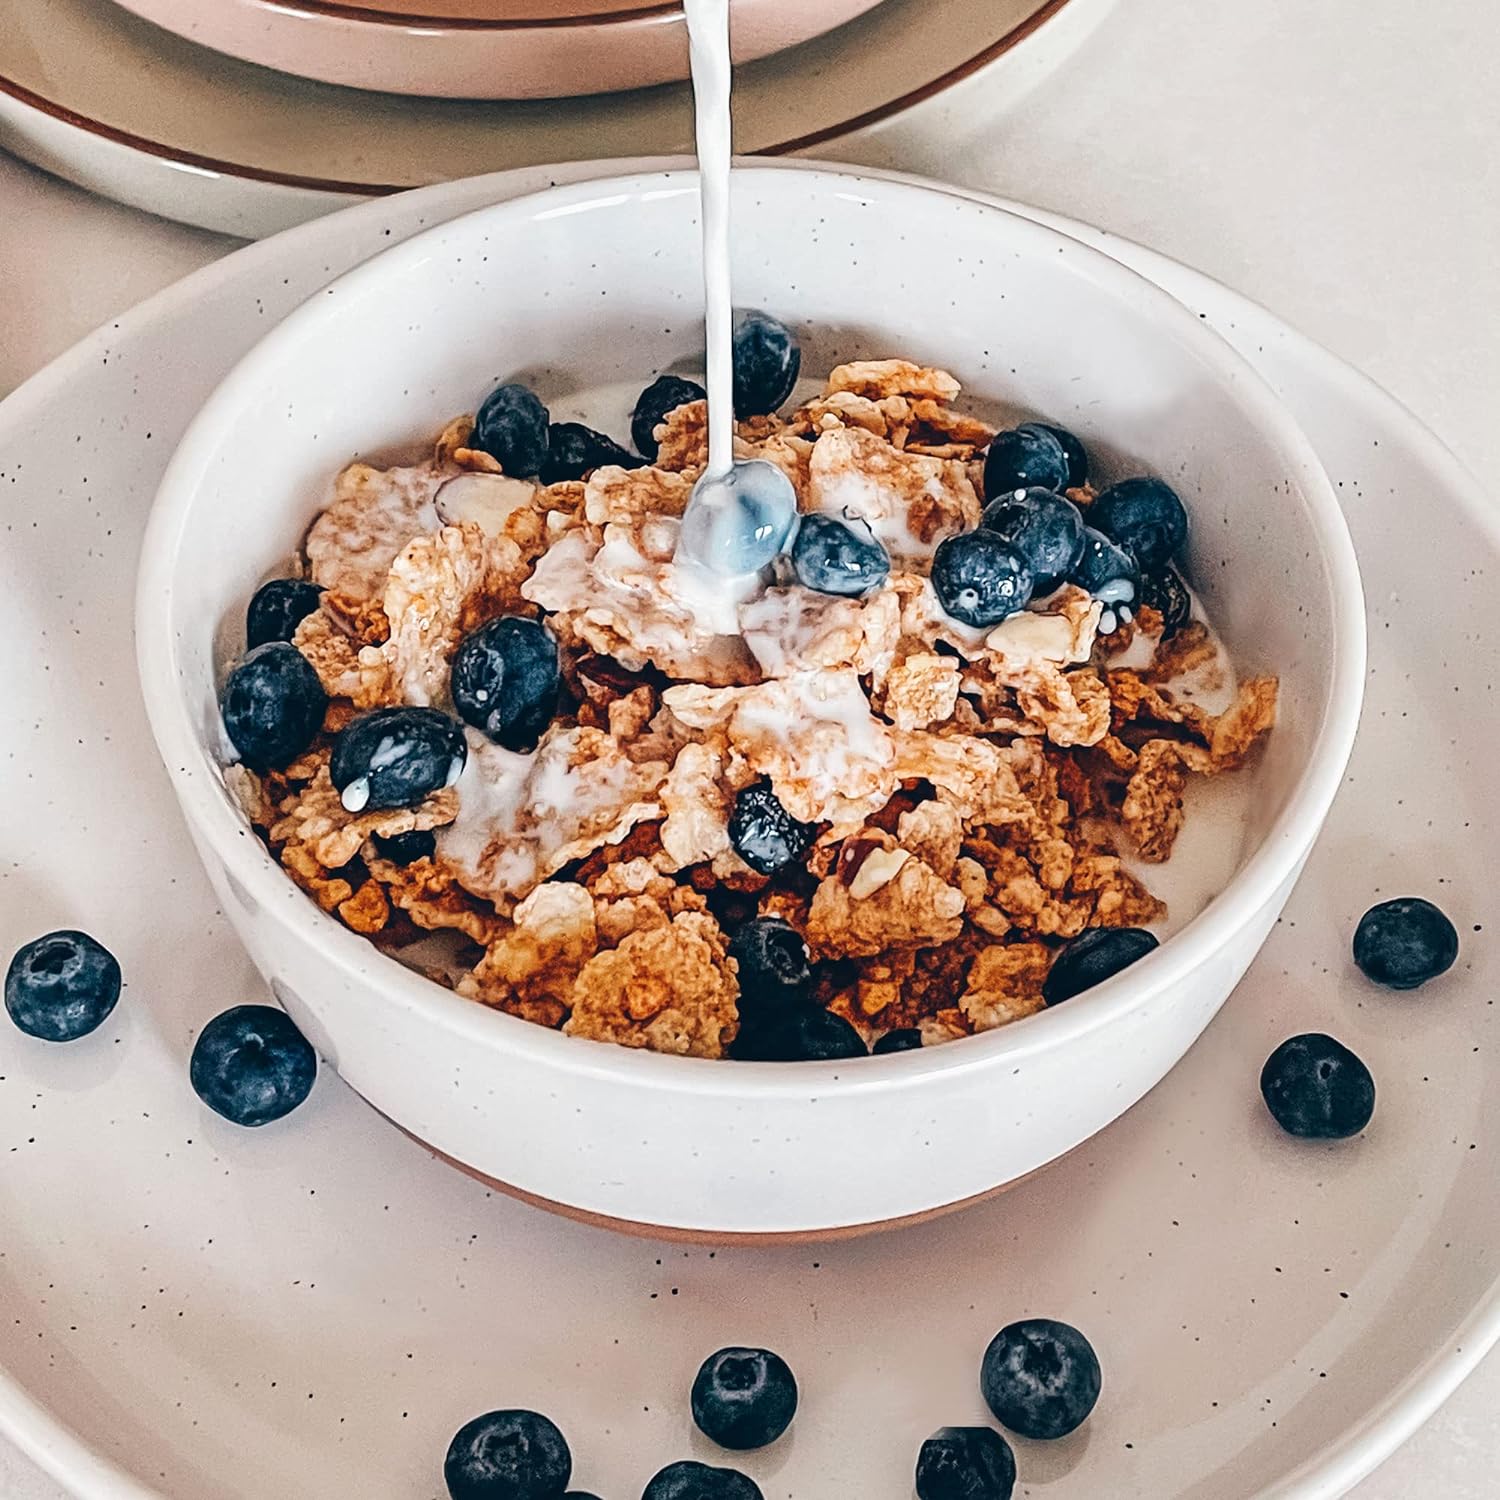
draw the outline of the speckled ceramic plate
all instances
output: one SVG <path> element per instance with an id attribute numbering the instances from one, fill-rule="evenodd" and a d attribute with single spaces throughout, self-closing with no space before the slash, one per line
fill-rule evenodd
<path id="1" fill-rule="evenodd" d="M 0 6 L 0 146 L 84 186 L 157 213 L 231 234 L 262 236 L 368 196 L 494 171 L 554 162 L 691 150 L 692 120 L 688 86 L 681 84 L 588 99 L 482 103 L 369 93 L 291 78 L 202 49 L 141 21 L 107 0 L 5 0 Z M 1026 46 L 1062 56 L 1114 0 L 884 0 L 868 14 L 815 41 L 738 69 L 735 93 L 736 143 L 742 153 L 784 154 L 806 149 L 895 115 Z"/>
<path id="2" fill-rule="evenodd" d="M 435 218 L 538 185 L 523 174 L 430 191 L 344 214 L 216 264 L 87 341 L 0 406 L 0 610 L 10 651 L 0 753 L 7 811 L 0 847 L 0 949 L 59 924 L 86 926 L 117 950 L 129 980 L 124 1000 L 100 1033 L 67 1048 L 0 1033 L 0 1426 L 87 1500 L 438 1500 L 440 1455 L 459 1422 L 492 1405 L 531 1404 L 553 1413 L 574 1441 L 580 1486 L 624 1500 L 665 1460 L 706 1452 L 686 1417 L 686 1387 L 701 1355 L 727 1341 L 764 1341 L 786 1353 L 805 1391 L 791 1439 L 745 1462 L 771 1500 L 907 1500 L 916 1445 L 936 1424 L 977 1420 L 976 1362 L 990 1332 L 1018 1314 L 1057 1314 L 1085 1328 L 1101 1351 L 1106 1392 L 1087 1428 L 1051 1448 L 1019 1441 L 1020 1495 L 1145 1500 L 1334 1496 L 1374 1465 L 1436 1405 L 1499 1334 L 1500 1026 L 1487 859 L 1500 831 L 1488 751 L 1499 726 L 1493 589 L 1500 543 L 1472 481 L 1414 419 L 1354 373 L 1226 290 L 1131 246 L 1100 242 L 1168 286 L 1240 346 L 1294 405 L 1341 490 L 1365 572 L 1373 633 L 1367 719 L 1343 795 L 1285 918 L 1238 994 L 1167 1082 L 1089 1146 L 993 1203 L 934 1225 L 824 1250 L 689 1250 L 615 1238 L 490 1195 L 384 1125 L 328 1073 L 297 1115 L 256 1133 L 206 1115 L 185 1082 L 191 1037 L 209 1015 L 260 990 L 215 910 L 152 753 L 135 694 L 129 619 L 135 548 L 159 470 L 196 402 L 271 320 L 348 265 Z M 1268 1123 L 1255 1088 L 1260 1061 L 1287 1033 L 1331 1029 L 1368 1058 L 1380 1100 L 1367 1134 L 1342 1145 L 1296 1144 Z M 1352 922 L 1371 900 L 1420 891 L 1447 905 L 1464 933 L 1460 968 L 1424 993 L 1396 998 L 1364 985 L 1346 959 Z"/>

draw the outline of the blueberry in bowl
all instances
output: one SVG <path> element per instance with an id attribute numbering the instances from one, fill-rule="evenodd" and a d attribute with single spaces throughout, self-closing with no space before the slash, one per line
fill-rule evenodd
<path id="1" fill-rule="evenodd" d="M 1030 569 L 1035 596 L 1048 595 L 1068 578 L 1082 558 L 1086 531 L 1081 511 L 1072 501 L 1053 491 L 1034 487 L 1019 490 L 993 499 L 982 514 L 981 527 L 998 535 Z"/>

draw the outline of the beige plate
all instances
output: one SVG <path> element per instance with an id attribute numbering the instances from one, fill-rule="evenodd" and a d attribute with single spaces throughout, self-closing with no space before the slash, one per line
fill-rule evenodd
<path id="1" fill-rule="evenodd" d="M 544 162 L 681 152 L 692 145 L 689 94 L 685 85 L 568 102 L 474 103 L 414 99 L 352 91 L 286 77 L 209 52 L 152 27 L 105 0 L 4 0 L 0 7 L 0 145 L 86 186 L 166 215 L 230 232 L 261 235 L 360 196 Z M 1058 13 L 1098 10 L 1101 0 L 890 0 L 832 35 L 738 70 L 735 144 L 742 153 L 785 153 L 816 145 L 918 103 L 1001 57 Z"/>

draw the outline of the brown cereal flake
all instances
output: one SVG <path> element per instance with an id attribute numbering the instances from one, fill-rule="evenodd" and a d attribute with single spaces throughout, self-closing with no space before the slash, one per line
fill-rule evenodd
<path id="1" fill-rule="evenodd" d="M 710 914 L 685 911 L 667 925 L 630 933 L 617 947 L 597 953 L 581 969 L 571 996 L 572 1011 L 563 1029 L 570 1035 L 680 1055 L 720 1058 L 736 1033 L 738 988 L 724 935 Z"/>
<path id="2" fill-rule="evenodd" d="M 1052 951 L 1045 945 L 1034 941 L 1011 944 L 995 944 L 984 948 L 977 954 L 969 971 L 959 1006 L 975 1031 L 989 1030 L 1043 1009 L 1042 987 L 1052 961 Z"/>
<path id="3" fill-rule="evenodd" d="M 826 394 L 847 392 L 873 399 L 900 396 L 923 398 L 938 402 L 951 402 L 960 394 L 962 387 L 953 376 L 944 371 L 920 366 L 903 359 L 854 361 L 837 367 L 831 372 L 826 385 Z"/>

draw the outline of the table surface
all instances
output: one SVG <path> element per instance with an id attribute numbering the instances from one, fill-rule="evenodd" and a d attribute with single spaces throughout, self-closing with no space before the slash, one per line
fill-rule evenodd
<path id="1" fill-rule="evenodd" d="M 845 160 L 907 169 L 1002 193 L 1101 225 L 1203 269 L 1264 304 L 1381 382 L 1437 431 L 1481 476 L 1500 463 L 1500 345 L 1494 313 L 1500 290 L 1500 93 L 1474 59 L 1500 55 L 1500 6 L 1493 0 L 1448 0 L 1440 8 L 1392 0 L 1121 0 L 1075 50 L 1055 61 L 1044 46 L 1008 65 L 1002 88 L 983 76 L 892 124 L 827 151 Z M 0 156 L 0 394 L 9 390 L 96 325 L 230 249 L 236 242 L 164 222 L 86 195 Z M 1418 1492 L 1458 1500 L 1492 1500 L 1500 1464 L 1500 1352 L 1496 1352 L 1414 1439 L 1352 1493 L 1360 1500 L 1401 1500 Z M 12 1500 L 62 1500 L 62 1491 L 0 1440 L 0 1493 Z"/>

